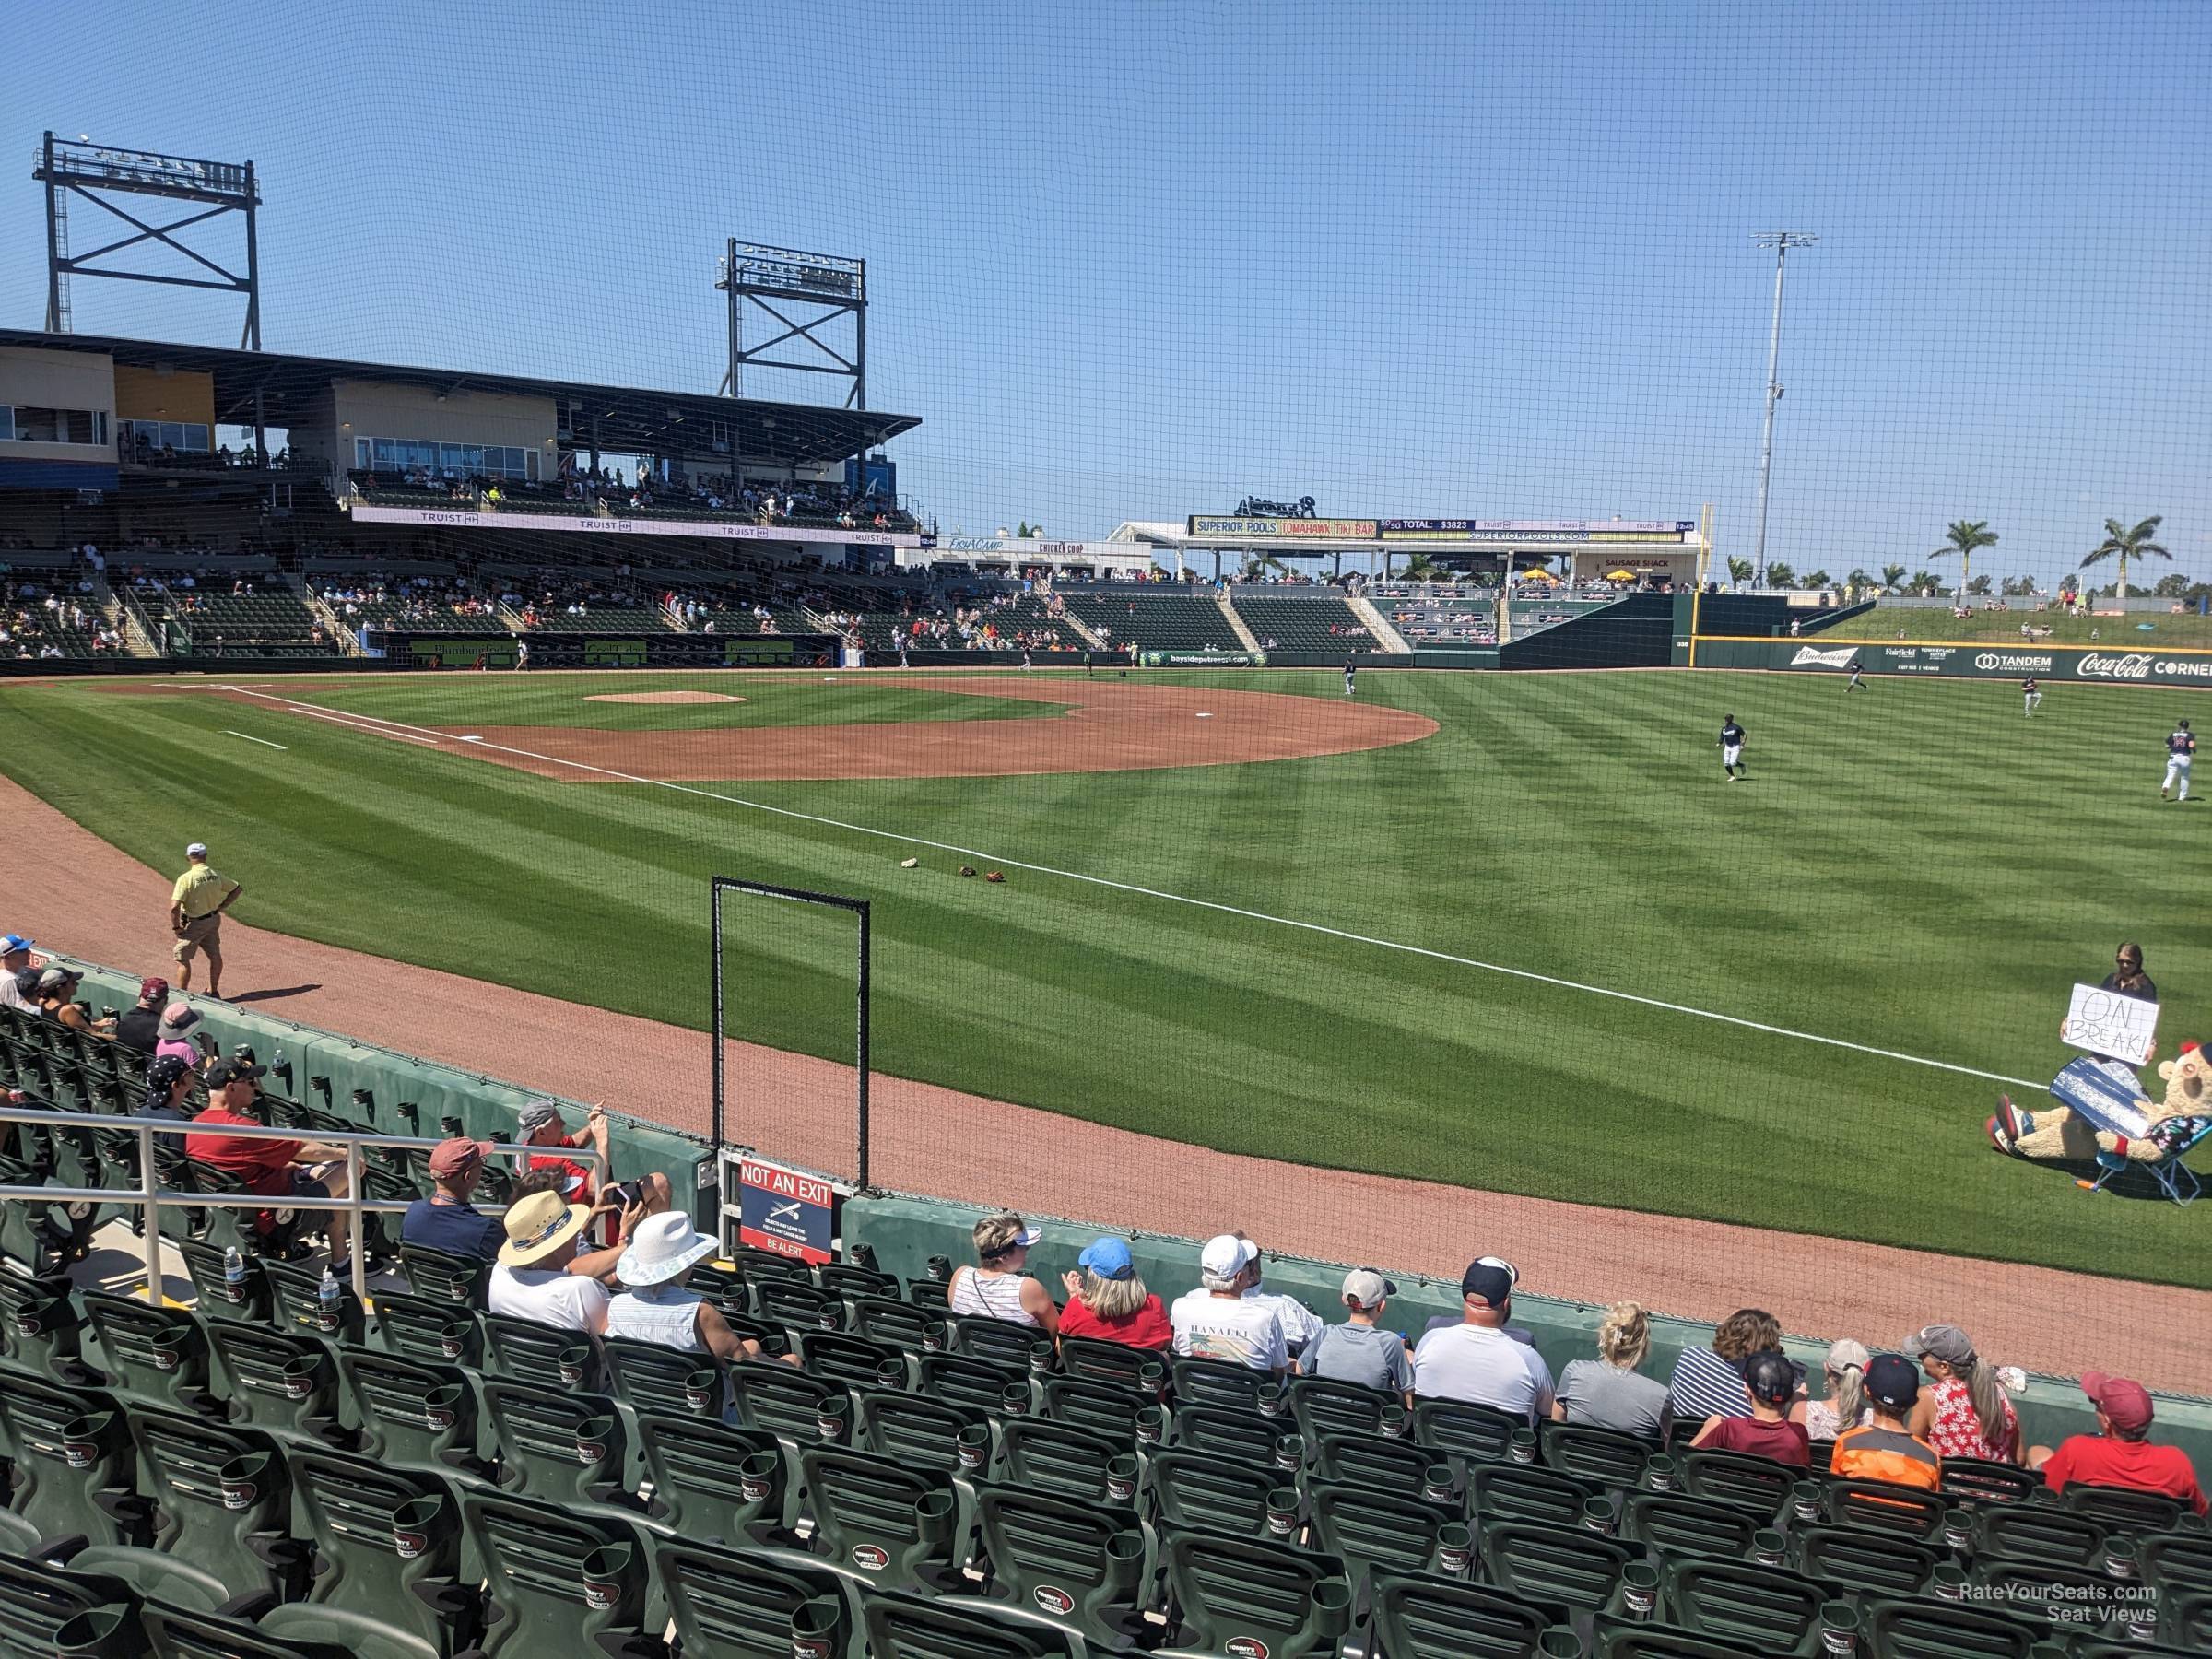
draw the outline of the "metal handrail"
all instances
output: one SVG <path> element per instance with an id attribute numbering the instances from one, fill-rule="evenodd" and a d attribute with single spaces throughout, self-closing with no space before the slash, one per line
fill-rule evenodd
<path id="1" fill-rule="evenodd" d="M 442 1144 L 441 1139 L 360 1131 L 312 1131 L 260 1124 L 209 1124 L 188 1120 L 106 1113 L 66 1112 L 0 1103 L 0 1123 L 134 1133 L 138 1141 L 140 1185 L 132 1188 L 0 1184 L 0 1201 L 18 1198 L 39 1203 L 118 1203 L 131 1200 L 142 1205 L 148 1298 L 159 1297 L 165 1277 L 159 1218 L 161 1205 L 187 1207 L 288 1208 L 337 1211 L 352 1217 L 351 1279 L 356 1299 L 366 1301 L 366 1265 L 359 1218 L 364 1213 L 405 1212 L 414 1201 L 362 1197 L 360 1151 L 369 1147 L 429 1149 Z M 158 1186 L 152 1147 L 156 1135 L 224 1136 L 311 1141 L 340 1149 L 347 1175 L 346 1196 L 280 1203 L 272 1194 L 182 1193 Z M 593 1147 L 560 1148 L 560 1156 L 588 1161 L 603 1185 L 607 1160 Z M 542 1150 L 527 1143 L 492 1143 L 492 1155 L 543 1156 Z M 483 1214 L 502 1214 L 505 1206 L 490 1206 Z"/>

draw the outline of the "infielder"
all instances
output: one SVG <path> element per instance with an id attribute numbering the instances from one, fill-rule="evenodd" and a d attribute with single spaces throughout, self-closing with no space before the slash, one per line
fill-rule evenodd
<path id="1" fill-rule="evenodd" d="M 2189 728 L 2189 721 L 2178 721 L 2176 728 L 2167 738 L 2168 762 L 2160 794 L 2163 801 L 2178 786 L 2177 802 L 2185 802 L 2188 797 L 2195 740 Z"/>

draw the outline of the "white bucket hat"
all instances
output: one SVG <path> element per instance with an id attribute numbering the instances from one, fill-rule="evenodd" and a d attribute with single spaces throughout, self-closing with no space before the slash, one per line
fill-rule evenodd
<path id="1" fill-rule="evenodd" d="M 713 1237 L 696 1231 L 688 1214 L 671 1211 L 649 1218 L 639 1225 L 617 1264 L 616 1276 L 626 1285 L 643 1288 L 667 1282 L 714 1253 L 718 1246 Z"/>

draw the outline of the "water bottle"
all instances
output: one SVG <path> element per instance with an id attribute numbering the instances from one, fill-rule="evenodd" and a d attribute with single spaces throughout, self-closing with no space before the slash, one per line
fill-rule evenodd
<path id="1" fill-rule="evenodd" d="M 224 1292 L 227 1300 L 234 1304 L 241 1304 L 246 1299 L 246 1268 L 244 1259 L 235 1245 L 226 1248 L 223 1263 Z"/>
<path id="2" fill-rule="evenodd" d="M 317 1293 L 319 1315 L 322 1327 L 327 1330 L 336 1330 L 340 1322 L 339 1316 L 342 1292 L 333 1268 L 326 1265 Z"/>

